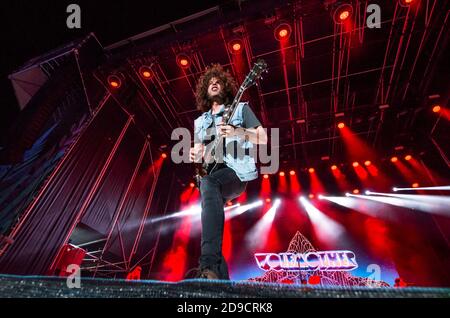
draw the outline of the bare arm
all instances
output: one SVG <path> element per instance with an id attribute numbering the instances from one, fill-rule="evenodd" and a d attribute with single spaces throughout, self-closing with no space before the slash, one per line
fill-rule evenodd
<path id="1" fill-rule="evenodd" d="M 257 128 L 243 128 L 243 132 L 241 134 L 251 142 L 251 143 L 256 144 L 267 144 L 268 139 L 267 134 L 265 130 L 262 126 L 258 126 Z"/>
<path id="2" fill-rule="evenodd" d="M 268 139 L 267 134 L 265 130 L 261 125 L 255 128 L 250 128 L 234 127 L 230 125 L 221 125 L 219 129 L 220 129 L 220 134 L 225 137 L 238 136 L 245 138 L 254 144 L 267 144 Z"/>

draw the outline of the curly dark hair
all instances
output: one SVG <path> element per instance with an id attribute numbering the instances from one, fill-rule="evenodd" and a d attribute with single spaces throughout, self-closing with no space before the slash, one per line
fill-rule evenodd
<path id="1" fill-rule="evenodd" d="M 199 79 L 196 88 L 195 96 L 197 108 L 199 111 L 206 112 L 211 108 L 213 100 L 209 97 L 207 93 L 210 80 L 214 77 L 218 79 L 221 83 L 223 87 L 222 93 L 220 94 L 218 102 L 226 105 L 231 104 L 237 91 L 237 86 L 236 82 L 229 72 L 228 70 L 224 70 L 220 64 L 213 64 L 208 67 L 203 75 Z"/>

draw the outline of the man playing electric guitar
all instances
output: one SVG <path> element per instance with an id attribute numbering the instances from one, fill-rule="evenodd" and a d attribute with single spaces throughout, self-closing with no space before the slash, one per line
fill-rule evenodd
<path id="1" fill-rule="evenodd" d="M 224 109 L 231 104 L 234 99 L 237 88 L 236 83 L 227 70 L 225 72 L 219 64 L 210 66 L 199 79 L 196 89 L 196 99 L 197 109 L 203 113 L 194 121 L 194 146 L 190 150 L 190 161 L 200 162 L 205 154 L 206 145 L 209 141 L 222 137 L 223 156 L 211 172 L 201 178 L 199 186 L 200 190 L 202 211 L 201 216 L 202 228 L 200 266 L 198 277 L 209 279 L 229 279 L 228 268 L 222 253 L 222 245 L 224 222 L 224 205 L 226 201 L 236 198 L 244 191 L 248 182 L 257 178 L 258 174 L 254 160 L 249 154 L 249 150 L 256 144 L 267 144 L 267 135 L 261 124 L 247 103 L 239 102 L 226 126 L 223 120 Z M 240 153 L 239 157 L 235 153 Z"/>

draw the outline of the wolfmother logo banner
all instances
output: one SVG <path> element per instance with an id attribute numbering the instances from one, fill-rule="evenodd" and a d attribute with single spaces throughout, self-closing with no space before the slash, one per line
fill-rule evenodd
<path id="1" fill-rule="evenodd" d="M 314 271 L 318 270 L 323 271 L 350 271 L 358 268 L 355 255 L 352 251 L 344 250 L 338 250 L 334 251 L 319 251 L 304 253 L 257 253 L 254 255 L 259 268 L 265 271 L 271 270 L 280 271 L 298 271 L 303 270 L 310 271 Z"/>

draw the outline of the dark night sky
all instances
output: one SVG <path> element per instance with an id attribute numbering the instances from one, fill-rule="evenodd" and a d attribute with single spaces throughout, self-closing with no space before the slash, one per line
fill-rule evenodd
<path id="1" fill-rule="evenodd" d="M 225 1 L 185 1 L 183 7 L 183 2 L 170 0 L 158 1 L 116 0 L 112 1 L 98 0 L 93 1 L 69 0 L 46 0 L 34 1 L 14 0 L 1 1 L 0 8 L 0 30 L 1 34 L 0 55 L 0 104 L 1 109 L 0 122 L 0 133 L 4 133 L 4 130 L 18 114 L 19 110 L 12 86 L 7 76 L 30 59 L 40 55 L 70 41 L 84 36 L 93 31 L 104 46 L 172 21 L 209 8 L 224 2 Z M 70 3 L 75 3 L 81 6 L 81 29 L 68 29 L 66 25 L 67 16 L 66 9 Z"/>

